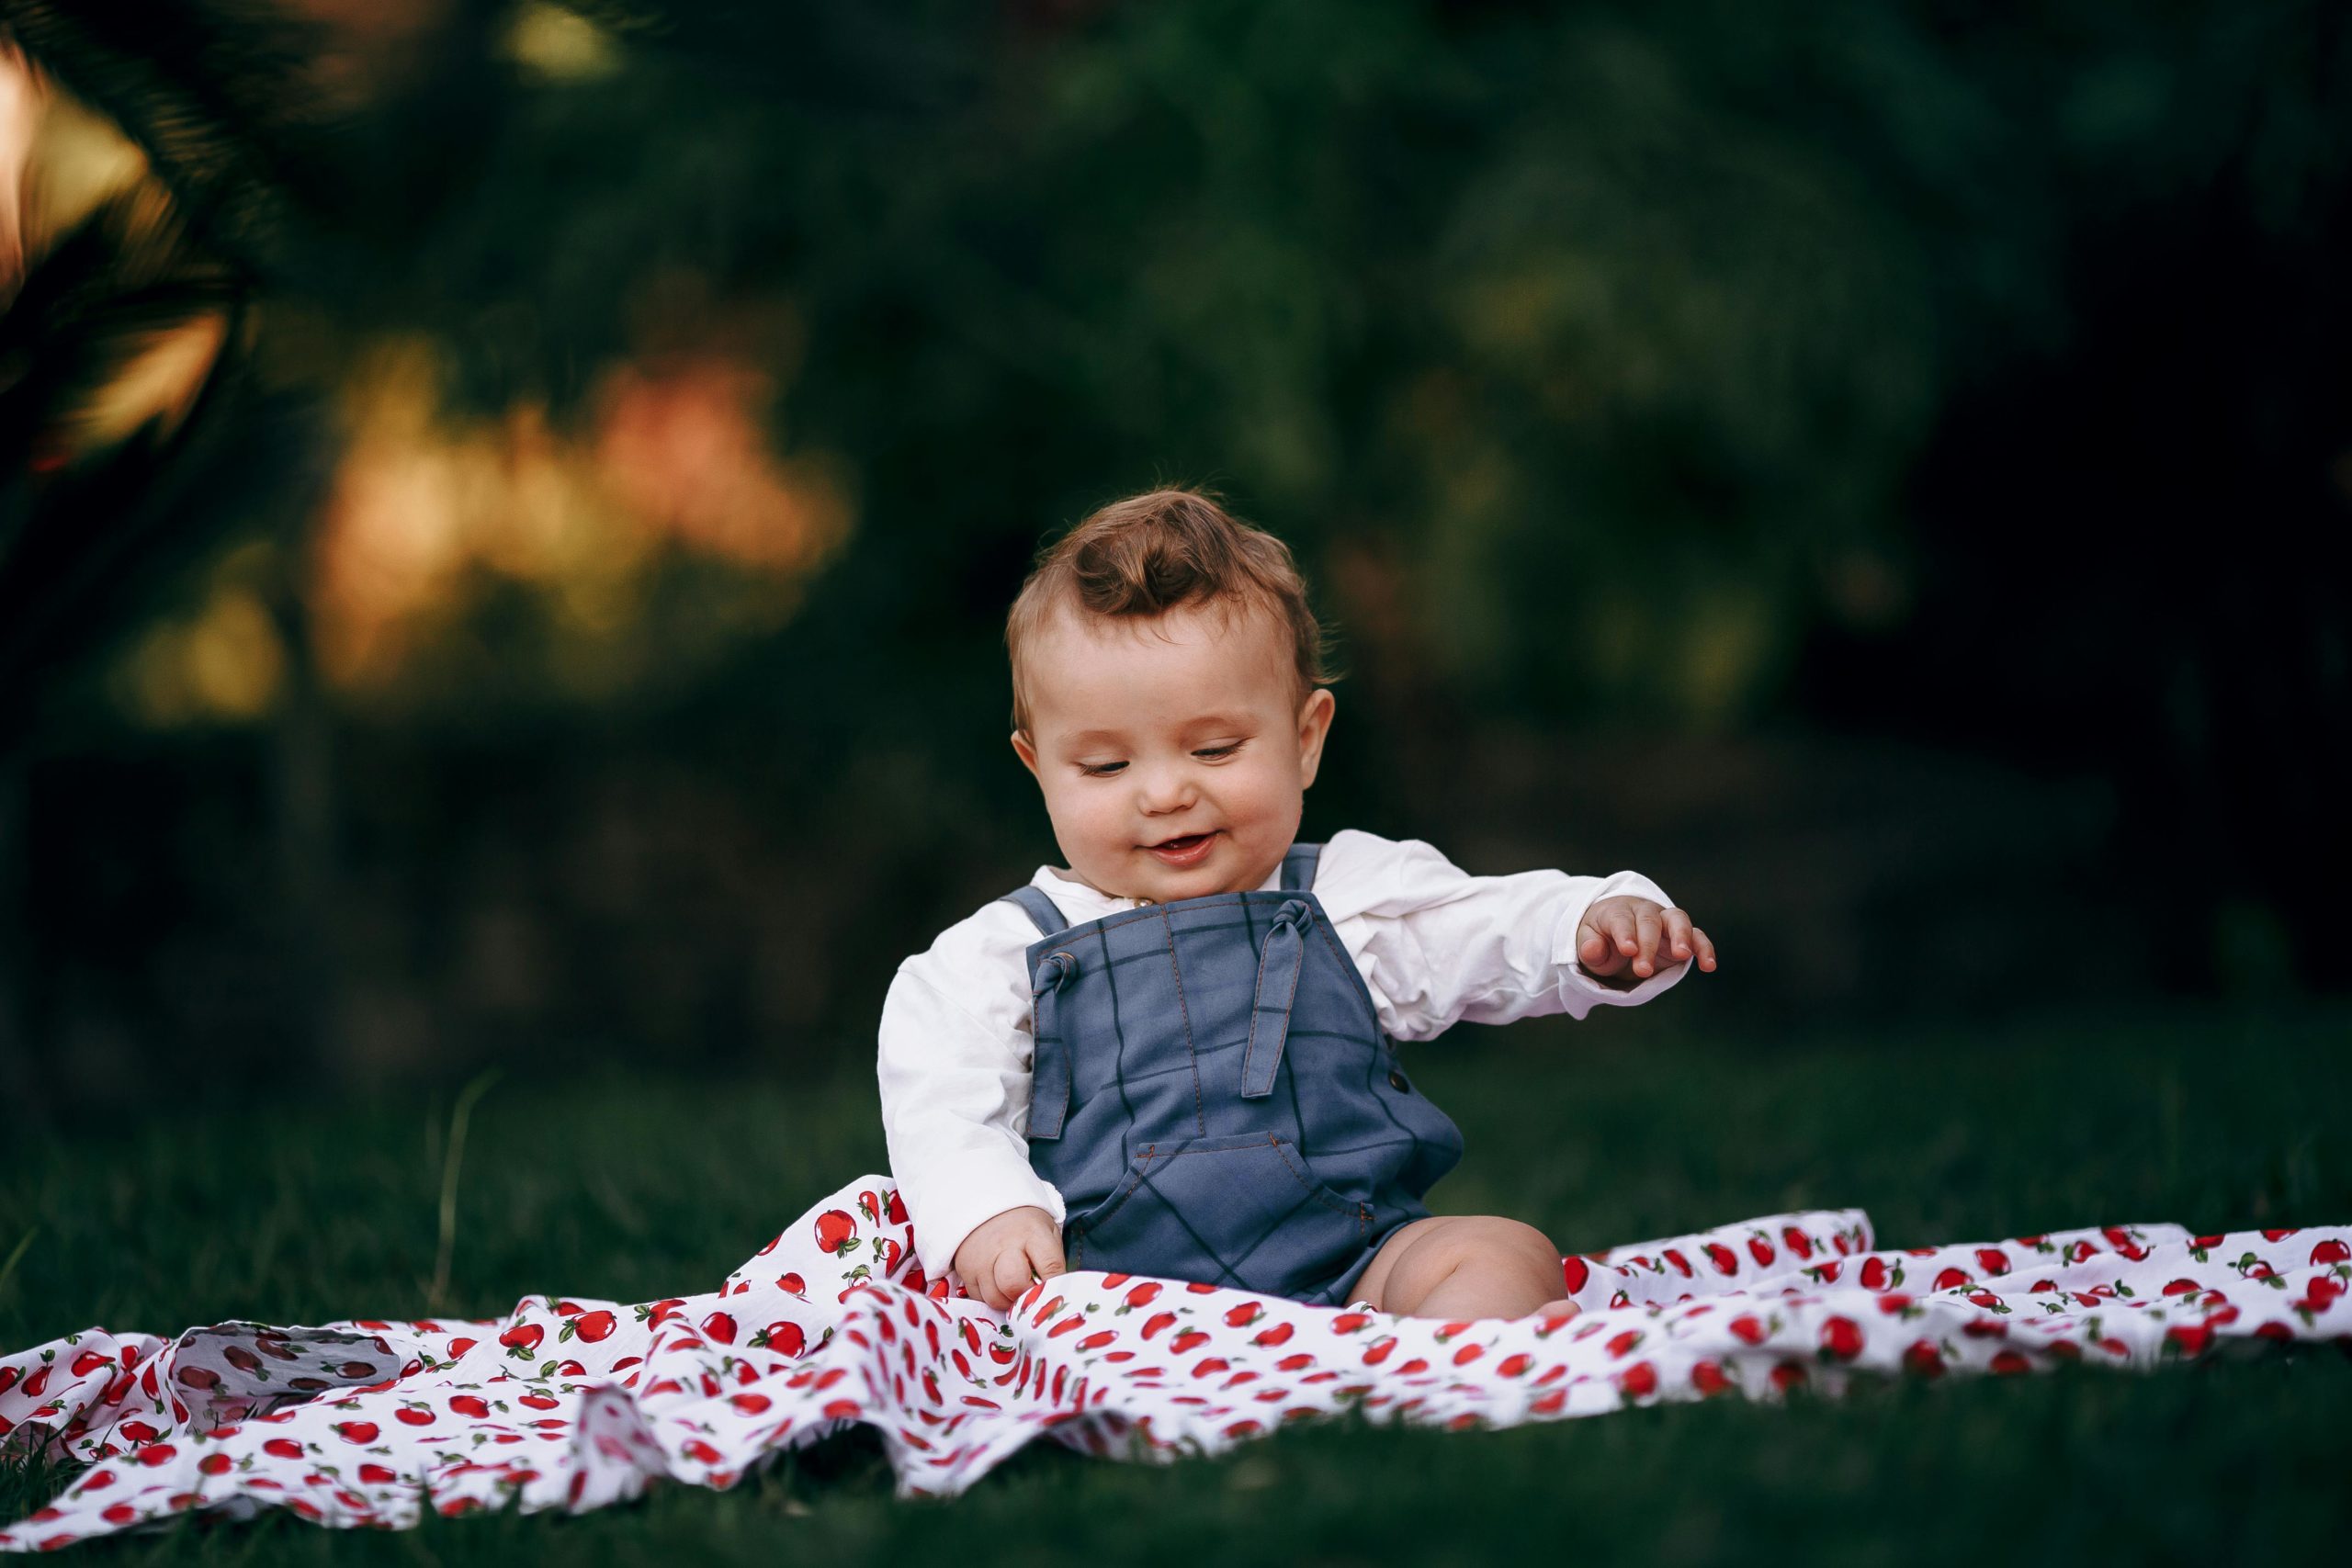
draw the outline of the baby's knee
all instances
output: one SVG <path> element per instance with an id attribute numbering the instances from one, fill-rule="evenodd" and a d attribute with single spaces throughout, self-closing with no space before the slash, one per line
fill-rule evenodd
<path id="1" fill-rule="evenodd" d="M 1505 1216 L 1457 1216 L 1443 1239 L 1455 1263 L 1522 1263 L 1556 1273 L 1561 1255 L 1547 1234 L 1528 1223 Z"/>

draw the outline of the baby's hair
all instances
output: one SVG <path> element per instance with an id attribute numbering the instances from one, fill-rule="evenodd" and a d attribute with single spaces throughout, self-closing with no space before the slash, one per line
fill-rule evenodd
<path id="1" fill-rule="evenodd" d="M 1211 603 L 1263 609 L 1289 631 L 1298 699 L 1335 678 L 1328 666 L 1324 634 L 1307 603 L 1306 587 L 1288 546 L 1272 534 L 1232 517 L 1211 491 L 1170 486 L 1103 505 L 1043 549 L 1007 616 L 1006 640 L 1012 665 L 1014 728 L 1029 728 L 1022 649 L 1057 607 L 1066 603 L 1102 616 L 1155 616 L 1187 604 Z"/>

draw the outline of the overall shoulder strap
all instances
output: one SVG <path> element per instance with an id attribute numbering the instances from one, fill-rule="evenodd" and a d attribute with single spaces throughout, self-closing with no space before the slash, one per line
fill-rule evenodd
<path id="1" fill-rule="evenodd" d="M 1312 888 L 1323 844 L 1317 843 L 1295 843 L 1286 853 L 1282 863 L 1281 887 L 1285 891 L 1298 891 Z"/>
<path id="2" fill-rule="evenodd" d="M 1028 914 L 1042 934 L 1051 936 L 1069 928 L 1069 923 L 1050 898 L 1034 884 L 1026 884 L 997 900 L 1013 903 Z"/>

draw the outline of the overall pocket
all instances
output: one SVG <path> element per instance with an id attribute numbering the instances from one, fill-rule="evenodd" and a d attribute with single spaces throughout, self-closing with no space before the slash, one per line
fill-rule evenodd
<path id="1" fill-rule="evenodd" d="M 1236 1287 L 1274 1295 L 1295 1296 L 1314 1290 L 1353 1259 L 1370 1234 L 1372 1211 L 1317 1181 L 1296 1147 L 1275 1134 L 1154 1142 L 1139 1146 L 1125 1183 L 1108 1199 L 1065 1226 L 1065 1247 L 1071 1269 L 1118 1270 Z"/>

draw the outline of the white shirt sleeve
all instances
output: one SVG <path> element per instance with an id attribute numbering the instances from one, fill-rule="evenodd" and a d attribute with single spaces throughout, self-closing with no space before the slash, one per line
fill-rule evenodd
<path id="1" fill-rule="evenodd" d="M 1400 1042 L 1430 1039 L 1456 1022 L 1501 1023 L 1525 1017 L 1564 1012 L 1580 1021 L 1595 1005 L 1636 1006 L 1679 982 L 1690 967 L 1689 959 L 1659 968 L 1648 978 L 1622 990 L 1589 976 L 1577 964 L 1575 935 L 1587 908 L 1599 898 L 1628 894 L 1670 907 L 1669 897 L 1646 877 L 1627 870 L 1602 878 L 1544 869 L 1496 876 L 1471 876 L 1420 840 L 1392 840 L 1351 829 L 1335 834 L 1324 850 L 1314 890 L 1365 977 L 1383 1029 Z"/>
<path id="2" fill-rule="evenodd" d="M 1019 908 L 999 901 L 944 931 L 929 951 L 903 961 L 887 994 L 879 1026 L 877 1077 L 890 1168 L 912 1222 L 918 1262 L 928 1276 L 947 1274 L 956 1250 L 976 1225 L 1005 1210 L 1032 1205 L 1046 1210 L 1058 1227 L 1067 1214 L 1059 1190 L 1032 1169 L 1025 1134 L 1032 1073 L 1031 1001 L 1023 956 L 1035 930 Z"/>

